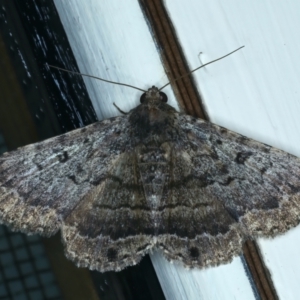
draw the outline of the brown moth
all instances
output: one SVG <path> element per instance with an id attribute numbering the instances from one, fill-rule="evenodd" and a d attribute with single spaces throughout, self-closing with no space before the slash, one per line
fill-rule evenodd
<path id="1" fill-rule="evenodd" d="M 66 255 L 78 265 L 103 272 L 111 270 L 119 271 L 127 266 L 137 264 L 151 249 L 160 248 L 168 260 L 180 260 L 185 266 L 201 268 L 227 262 L 242 252 L 243 241 L 261 236 L 267 237 L 282 233 L 297 225 L 300 219 L 300 159 L 292 155 L 203 120 L 180 113 L 166 103 L 167 96 L 154 86 L 141 96 L 141 104 L 125 115 L 105 120 L 41 142 L 23 147 L 0 156 L 0 222 L 9 225 L 12 229 L 31 234 L 52 235 L 61 230 Z"/>
<path id="2" fill-rule="evenodd" d="M 243 241 L 261 236 L 273 236 L 299 224 L 300 212 L 300 159 L 285 152 L 255 141 L 216 125 L 178 112 L 166 103 L 167 97 L 155 87 L 151 87 L 141 98 L 141 104 L 125 115 L 98 122 L 86 127 L 34 144 L 26 146 L 0 156 L 0 221 L 12 228 L 30 234 L 52 235 L 61 230 L 67 256 L 78 265 L 99 271 L 120 270 L 127 266 L 135 264 L 153 248 L 160 248 L 168 260 L 179 260 L 189 267 L 203 267 L 228 262 L 232 257 L 241 253 Z"/>

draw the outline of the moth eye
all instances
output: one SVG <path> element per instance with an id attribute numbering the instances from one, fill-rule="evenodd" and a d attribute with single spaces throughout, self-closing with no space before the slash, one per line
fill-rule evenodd
<path id="1" fill-rule="evenodd" d="M 160 96 L 162 102 L 166 103 L 168 100 L 167 95 L 165 93 L 161 92 L 159 92 Z"/>
<path id="2" fill-rule="evenodd" d="M 140 103 L 144 103 L 146 98 L 146 93 L 143 93 L 140 98 Z"/>

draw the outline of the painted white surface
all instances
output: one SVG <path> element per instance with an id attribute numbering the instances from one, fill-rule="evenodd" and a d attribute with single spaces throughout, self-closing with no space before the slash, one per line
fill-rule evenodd
<path id="1" fill-rule="evenodd" d="M 59 13 L 81 73 L 97 76 L 109 80 L 130 84 L 145 90 L 154 85 L 159 87 L 168 82 L 154 43 L 150 35 L 144 18 L 136 1 L 105 1 L 89 0 L 85 1 L 79 0 L 55 0 L 55 4 Z M 119 113 L 113 105 L 113 101 L 122 109 L 127 111 L 138 105 L 141 92 L 130 88 L 110 84 L 93 79 L 83 77 L 96 112 L 99 119 L 115 116 Z M 164 90 L 168 94 L 171 105 L 177 106 L 171 88 L 169 87 Z"/>
<path id="2" fill-rule="evenodd" d="M 216 123 L 237 132 L 284 150 L 300 157 L 300 62 L 299 58 L 300 48 L 299 30 L 300 26 L 300 1 L 290 1 L 216 0 L 207 1 L 199 0 L 182 1 L 178 0 L 165 0 L 166 5 L 191 69 L 199 65 L 198 53 L 203 52 L 200 56 L 202 64 L 229 52 L 242 45 L 246 46 L 243 50 L 225 59 L 207 67 L 199 71 L 195 76 L 199 89 L 212 122 Z M 299 247 L 300 243 L 300 226 L 284 235 L 272 240 L 260 239 L 259 241 L 265 261 L 271 273 L 277 291 L 281 299 L 297 299 L 299 293 L 300 271 Z"/>
<path id="3" fill-rule="evenodd" d="M 103 1 L 93 0 L 84 1 L 76 0 L 54 0 L 60 15 L 79 66 L 82 73 L 86 73 L 115 81 L 125 82 L 145 89 L 154 84 L 160 86 L 168 81 L 162 68 L 158 53 L 144 18 L 136 1 L 132 0 L 123 2 L 116 0 Z M 152 259 L 165 293 L 168 299 L 199 299 L 201 293 L 203 299 L 254 299 L 253 293 L 242 264 L 239 258 L 235 259 L 231 264 L 202 271 L 198 270 L 189 271 L 176 264 L 171 264 L 163 259 L 159 254 L 154 254 Z M 136 106 L 139 102 L 139 93 L 138 91 L 84 78 L 99 119 L 110 117 L 120 113 L 111 105 L 114 101 L 122 110 L 128 110 Z M 220 47 L 219 52 L 212 53 L 207 59 L 214 58 L 225 53 L 229 49 Z M 168 94 L 171 105 L 176 106 L 171 89 L 163 90 Z M 234 58 L 230 58 L 231 64 L 229 70 L 232 69 L 232 64 L 236 63 L 236 57 L 243 56 L 240 52 Z M 213 76 L 207 75 L 208 71 L 204 69 L 205 78 Z M 231 50 L 240 44 L 234 44 Z M 199 66 L 199 59 L 194 65 Z M 215 78 L 210 78 L 213 85 Z M 196 41 L 194 36 L 191 42 Z M 232 70 L 233 76 L 237 75 Z M 198 49 L 195 53 L 197 58 Z"/>
<path id="4" fill-rule="evenodd" d="M 223 300 L 242 299 L 246 300 L 255 299 L 248 278 L 244 274 L 244 268 L 242 263 L 240 257 L 237 257 L 229 264 L 203 270 L 200 271 L 196 269 L 189 270 L 175 263 L 167 263 L 164 257 L 159 252 L 155 252 L 151 258 L 164 292 L 167 299 L 186 300 L 201 300 L 214 299 Z"/>

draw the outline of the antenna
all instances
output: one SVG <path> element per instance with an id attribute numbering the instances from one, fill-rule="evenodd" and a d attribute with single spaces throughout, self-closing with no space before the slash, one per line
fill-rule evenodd
<path id="1" fill-rule="evenodd" d="M 98 77 L 90 75 L 77 72 L 76 72 L 61 68 L 48 64 L 47 64 L 49 67 L 64 71 L 72 74 L 84 76 L 100 80 L 101 81 L 102 81 L 114 84 L 128 87 L 139 90 L 139 91 L 146 92 L 145 90 L 139 88 L 128 84 L 116 82 L 108 80 Z"/>
<path id="2" fill-rule="evenodd" d="M 175 81 L 172 82 L 178 81 L 178 80 L 188 76 L 194 72 L 210 64 L 220 60 L 232 54 L 245 47 L 246 46 L 242 46 L 233 51 L 221 57 L 211 61 L 207 63 L 196 68 L 188 73 L 185 74 L 173 80 Z M 170 82 L 168 82 L 168 83 L 164 85 L 164 86 L 159 89 L 160 91 L 170 84 Z"/>
<path id="3" fill-rule="evenodd" d="M 100 80 L 101 81 L 128 87 L 144 92 L 147 92 L 144 90 L 139 88 L 128 84 L 116 82 L 108 80 L 98 77 L 90 75 L 72 71 L 54 66 L 49 64 L 47 64 L 49 67 L 64 71 L 72 74 L 84 76 Z M 173 80 L 175 81 L 172 82 L 178 81 L 178 80 L 188 76 L 199 69 L 204 67 L 210 64 L 220 60 L 236 52 L 246 46 L 241 46 L 235 50 L 221 57 L 211 61 L 205 64 L 200 66 L 186 74 L 183 75 Z M 170 82 L 169 82 L 159 89 L 160 91 L 170 84 Z"/>

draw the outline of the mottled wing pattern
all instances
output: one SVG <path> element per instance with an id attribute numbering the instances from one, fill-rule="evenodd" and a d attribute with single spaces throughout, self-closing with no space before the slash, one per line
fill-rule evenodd
<path id="1" fill-rule="evenodd" d="M 100 271 L 119 270 L 136 263 L 152 248 L 161 248 L 168 260 L 180 260 L 188 267 L 203 267 L 223 263 L 231 260 L 233 256 L 240 253 L 245 239 L 278 234 L 298 224 L 300 216 L 300 159 L 281 151 L 202 120 L 178 113 L 161 98 L 159 90 L 152 86 L 141 105 L 124 116 L 105 120 L 60 136 L 7 153 L 0 157 L 0 222 L 10 225 L 13 229 L 29 233 L 38 233 L 49 236 L 61 229 L 67 256 L 81 266 Z"/>
<path id="2" fill-rule="evenodd" d="M 66 255 L 79 266 L 101 271 L 120 270 L 127 266 L 137 263 L 155 244 L 155 226 L 150 205 L 146 200 L 141 172 L 137 159 L 136 148 L 131 145 L 132 139 L 128 117 L 124 116 L 105 120 L 54 138 L 9 152 L 0 157 L 0 222 L 8 225 L 14 230 L 18 230 L 30 234 L 36 233 L 49 236 L 61 229 Z"/>
<path id="3" fill-rule="evenodd" d="M 272 236 L 284 232 L 299 223 L 300 215 L 300 159 L 292 155 L 267 145 L 258 142 L 208 122 L 185 115 L 177 114 L 177 120 L 180 131 L 180 139 L 172 146 L 171 166 L 169 186 L 165 191 L 161 204 L 161 210 L 163 214 L 163 221 L 161 235 L 158 240 L 158 244 L 164 251 L 165 256 L 171 260 L 182 260 L 185 265 L 193 267 L 203 267 L 227 262 L 242 251 L 242 245 L 245 239 L 252 239 L 259 236 Z"/>
<path id="4" fill-rule="evenodd" d="M 66 253 L 69 258 L 76 262 L 78 266 L 84 267 L 88 267 L 102 272 L 112 270 L 118 271 L 129 265 L 133 265 L 140 261 L 143 256 L 155 245 L 154 234 L 155 228 L 153 219 L 151 215 L 151 208 L 145 197 L 135 150 L 131 152 L 123 153 L 111 167 L 105 181 L 100 182 L 94 189 L 87 193 L 80 203 L 73 211 L 66 220 L 62 230 L 63 238 L 65 242 Z"/>
<path id="5" fill-rule="evenodd" d="M 123 116 L 102 121 L 80 129 L 34 144 L 6 153 L 0 157 L 0 222 L 9 225 L 14 229 L 33 234 L 37 233 L 49 236 L 58 231 L 64 220 L 75 209 L 82 197 L 98 186 L 99 182 L 104 180 L 109 169 L 125 150 L 127 141 L 126 124 L 127 117 Z"/>

